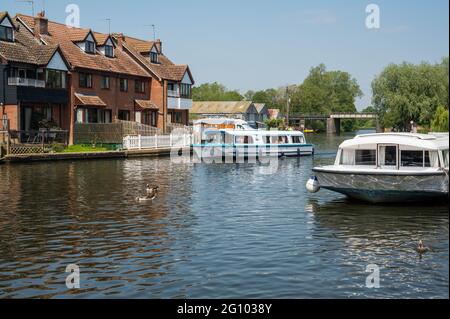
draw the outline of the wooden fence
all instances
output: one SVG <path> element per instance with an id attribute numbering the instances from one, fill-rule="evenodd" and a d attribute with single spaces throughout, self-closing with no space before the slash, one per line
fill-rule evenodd
<path id="1" fill-rule="evenodd" d="M 74 129 L 74 144 L 122 144 L 124 136 L 133 135 L 151 136 L 161 134 L 160 130 L 154 127 L 134 122 L 122 121 L 118 121 L 114 123 L 102 124 L 84 124 L 76 123 Z"/>

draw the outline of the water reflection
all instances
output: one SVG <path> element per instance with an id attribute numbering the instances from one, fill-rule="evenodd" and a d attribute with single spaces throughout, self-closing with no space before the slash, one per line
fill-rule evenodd
<path id="1" fill-rule="evenodd" d="M 264 175 L 259 164 L 191 164 L 173 165 L 168 158 L 50 163 L 0 167 L 0 250 L 0 297 L 83 298 L 111 297 L 146 298 L 241 298 L 394 297 L 448 297 L 448 206 L 421 207 L 373 206 L 350 201 L 341 195 L 325 191 L 310 196 L 304 187 L 314 165 L 331 163 L 342 137 L 315 136 L 311 139 L 321 147 L 315 158 L 281 159 L 276 175 Z M 382 289 L 374 291 L 365 288 L 365 267 L 369 262 L 382 266 Z M 81 267 L 81 291 L 69 291 L 65 286 L 65 267 L 73 262 Z M 153 203 L 138 203 L 134 199 L 145 192 L 146 183 L 160 186 L 160 194 Z M 420 238 L 433 250 L 420 259 L 414 249 Z"/>

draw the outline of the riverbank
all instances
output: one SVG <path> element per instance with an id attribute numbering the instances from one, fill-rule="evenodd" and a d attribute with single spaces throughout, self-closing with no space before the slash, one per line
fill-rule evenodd
<path id="1" fill-rule="evenodd" d="M 113 159 L 137 157 L 157 157 L 170 156 L 172 148 L 159 148 L 157 149 L 129 150 L 130 151 L 112 151 L 90 152 L 59 153 L 34 154 L 18 155 L 9 155 L 0 159 L 0 164 L 4 163 L 7 164 L 26 163 L 35 162 L 58 161 L 77 160 Z"/>

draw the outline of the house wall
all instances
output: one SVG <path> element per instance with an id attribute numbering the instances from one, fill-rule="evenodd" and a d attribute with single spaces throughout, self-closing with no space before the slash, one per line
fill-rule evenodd
<path id="1" fill-rule="evenodd" d="M 164 130 L 165 115 L 166 113 L 164 109 L 165 109 L 165 101 L 167 98 L 164 93 L 165 87 L 164 81 L 163 83 L 162 83 L 155 79 L 152 79 L 151 84 L 151 95 L 150 99 L 153 103 L 159 107 L 158 118 L 158 128 L 162 130 Z"/>
<path id="2" fill-rule="evenodd" d="M 9 120 L 9 128 L 12 130 L 19 130 L 19 106 L 17 105 L 4 105 L 2 112 L 2 116 L 6 115 Z"/>
<path id="3" fill-rule="evenodd" d="M 79 86 L 79 78 L 80 72 L 78 71 L 72 73 L 71 89 L 72 101 L 72 110 L 76 109 L 75 101 L 76 101 L 74 94 L 77 93 L 88 95 L 98 95 L 107 105 L 106 109 L 112 110 L 112 119 L 117 119 L 119 110 L 125 110 L 130 111 L 130 118 L 133 122 L 135 119 L 135 106 L 134 99 L 146 100 L 150 100 L 150 94 L 151 86 L 149 78 L 142 78 L 127 76 L 123 76 L 91 71 L 82 72 L 92 74 L 92 88 L 83 88 Z M 135 80 L 145 80 L 145 93 L 135 93 Z M 102 89 L 101 87 L 102 75 L 110 75 L 110 89 Z M 128 92 L 120 92 L 120 78 L 124 78 L 128 79 Z"/>
<path id="4" fill-rule="evenodd" d="M 4 64 L 0 65 L 0 103 L 7 104 L 17 104 L 17 87 L 8 85 L 8 80 L 7 73 L 8 65 Z"/>

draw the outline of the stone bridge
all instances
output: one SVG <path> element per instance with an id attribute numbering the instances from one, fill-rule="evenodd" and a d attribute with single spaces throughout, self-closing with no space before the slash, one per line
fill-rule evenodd
<path id="1" fill-rule="evenodd" d="M 327 133 L 332 134 L 339 134 L 341 130 L 341 120 L 346 119 L 375 119 L 377 123 L 377 131 L 380 131 L 378 120 L 378 115 L 375 113 L 333 113 L 328 115 L 322 114 L 292 114 L 289 118 L 289 124 L 293 123 L 294 124 L 300 126 L 304 125 L 306 120 L 323 120 L 327 122 Z"/>

